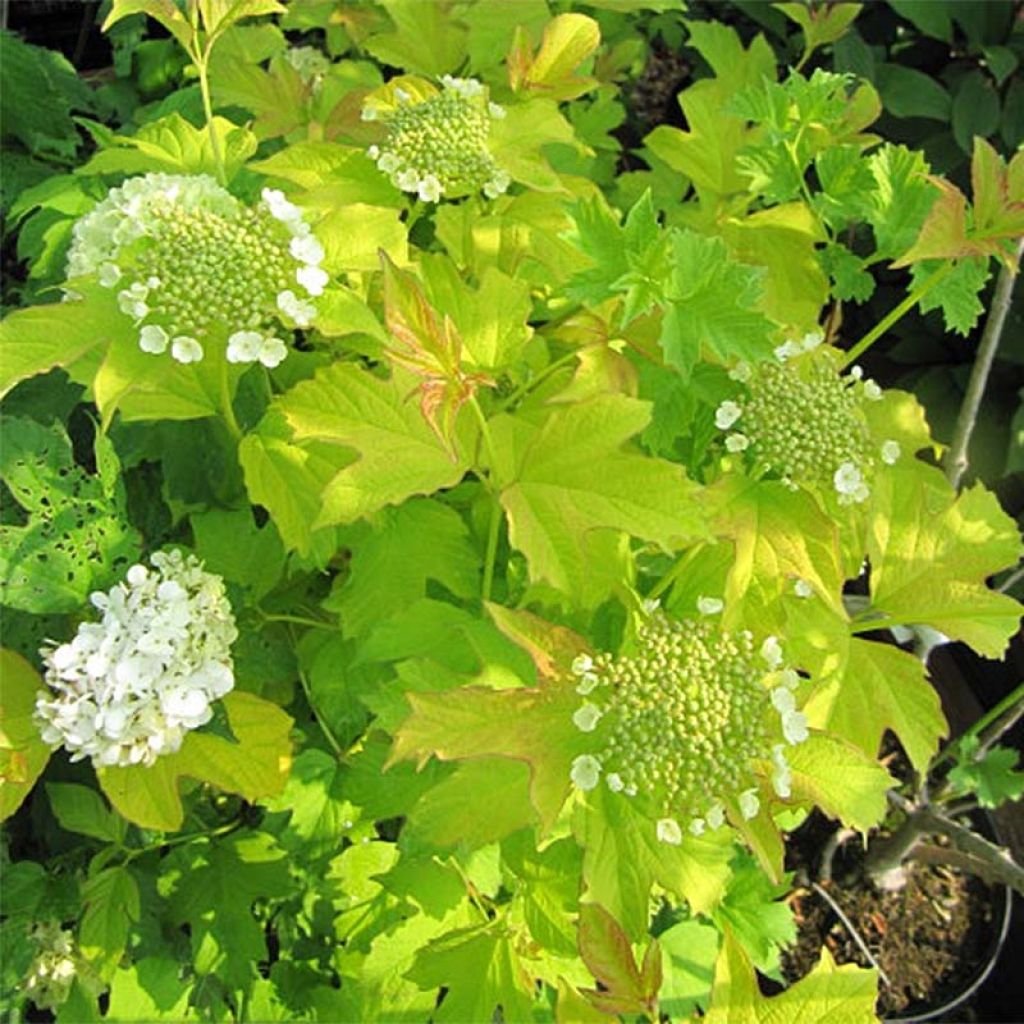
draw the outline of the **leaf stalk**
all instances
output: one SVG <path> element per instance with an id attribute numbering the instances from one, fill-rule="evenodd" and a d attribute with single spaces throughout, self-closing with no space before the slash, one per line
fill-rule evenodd
<path id="1" fill-rule="evenodd" d="M 933 273 L 929 278 L 913 291 L 850 349 L 843 363 L 844 368 L 852 363 L 861 356 L 882 336 L 952 272 L 953 266 L 952 262 L 948 262 Z"/>

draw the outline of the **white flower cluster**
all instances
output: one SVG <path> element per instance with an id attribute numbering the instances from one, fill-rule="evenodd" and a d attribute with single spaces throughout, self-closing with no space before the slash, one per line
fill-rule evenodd
<path id="1" fill-rule="evenodd" d="M 274 334 L 279 324 L 308 328 L 317 312 L 311 298 L 321 295 L 329 279 L 321 265 L 325 253 L 299 209 L 278 190 L 264 189 L 260 203 L 250 209 L 206 175 L 185 176 L 153 173 L 127 180 L 75 224 L 67 265 L 68 279 L 95 272 L 100 285 L 117 290 L 118 306 L 138 327 L 138 345 L 143 351 L 157 356 L 169 350 L 172 358 L 184 364 L 202 361 L 211 342 L 223 344 L 228 362 L 260 362 L 269 368 L 278 365 L 287 355 L 288 345 Z"/>
<path id="2" fill-rule="evenodd" d="M 801 483 L 833 492 L 841 506 L 866 502 L 877 458 L 891 466 L 901 455 L 899 443 L 888 439 L 875 448 L 863 409 L 864 404 L 882 399 L 882 389 L 872 380 L 865 380 L 859 367 L 854 366 L 845 377 L 837 373 L 829 351 L 814 352 L 822 342 L 821 334 L 809 334 L 799 341 L 790 340 L 775 349 L 776 361 L 753 367 L 742 363 L 729 375 L 742 384 L 746 393 L 721 402 L 715 413 L 715 426 L 726 432 L 725 449 L 732 454 L 744 453 L 755 471 L 775 474 L 794 491 Z"/>
<path id="3" fill-rule="evenodd" d="M 43 740 L 55 747 L 63 745 L 76 761 L 90 756 L 96 766 L 152 765 L 159 756 L 177 751 L 186 732 L 207 723 L 213 715 L 211 703 L 233 689 L 234 679 L 230 649 L 238 634 L 221 578 L 205 571 L 196 557 L 175 551 L 151 556 L 151 569 L 139 564 L 128 569 L 125 582 L 91 596 L 92 603 L 102 614 L 101 621 L 82 623 L 72 641 L 43 651 L 48 689 L 37 695 L 36 718 Z"/>
<path id="4" fill-rule="evenodd" d="M 791 795 L 792 775 L 784 750 L 808 739 L 807 717 L 795 705 L 799 674 L 784 665 L 782 646 L 775 636 L 766 637 L 756 652 L 749 632 L 730 634 L 706 619 L 724 609 L 722 599 L 703 596 L 697 602 L 705 621 L 672 621 L 655 608 L 638 632 L 636 655 L 580 654 L 571 665 L 577 691 L 584 699 L 571 718 L 579 731 L 594 735 L 592 751 L 577 756 L 571 765 L 570 780 L 581 792 L 595 789 L 602 777 L 611 792 L 637 800 L 655 823 L 656 836 L 672 845 L 682 841 L 684 826 L 695 836 L 724 824 L 727 804 L 733 803 L 742 817 L 749 820 L 759 814 L 762 777 L 784 799 Z"/>
<path id="5" fill-rule="evenodd" d="M 39 1009 L 54 1009 L 65 1002 L 82 963 L 72 932 L 61 928 L 58 922 L 50 922 L 34 926 L 31 937 L 38 950 L 23 983 L 24 994 L 28 996 Z"/>
<path id="6" fill-rule="evenodd" d="M 511 183 L 509 174 L 497 166 L 488 149 L 491 122 L 505 117 L 504 108 L 488 100 L 487 88 L 480 81 L 446 75 L 441 78 L 442 91 L 416 102 L 406 90 L 396 88 L 397 108 L 386 111 L 370 104 L 363 108 L 363 120 L 383 122 L 387 129 L 386 139 L 379 145 L 371 145 L 366 153 L 400 190 L 416 194 L 424 202 L 438 203 L 444 196 L 458 197 L 481 190 L 491 199 L 505 192 Z"/>

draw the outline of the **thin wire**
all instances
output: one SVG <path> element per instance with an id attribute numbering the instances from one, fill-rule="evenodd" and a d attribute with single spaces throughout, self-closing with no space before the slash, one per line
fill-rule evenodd
<path id="1" fill-rule="evenodd" d="M 820 885 L 812 880 L 811 885 L 812 889 L 826 901 L 845 926 L 861 951 L 878 972 L 881 979 L 887 987 L 892 988 L 892 984 L 885 972 L 871 952 L 850 919 L 829 893 Z"/>

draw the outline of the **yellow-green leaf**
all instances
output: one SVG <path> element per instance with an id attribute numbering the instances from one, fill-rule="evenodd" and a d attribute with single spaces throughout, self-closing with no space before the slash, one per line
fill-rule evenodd
<path id="1" fill-rule="evenodd" d="M 877 756 L 883 732 L 889 728 L 896 734 L 915 768 L 923 772 L 948 730 L 937 691 L 927 679 L 924 666 L 918 658 L 893 646 L 852 638 L 847 647 L 844 667 L 811 697 L 805 710 L 812 718 L 852 743 L 869 756 Z"/>
<path id="2" fill-rule="evenodd" d="M 443 761 L 485 757 L 503 757 L 525 762 L 530 768 L 530 797 L 544 828 L 551 828 L 569 793 L 571 763 L 582 752 L 586 737 L 573 725 L 572 716 L 580 701 L 570 681 L 564 680 L 533 688 L 494 690 L 477 687 L 465 687 L 437 693 L 407 693 L 412 713 L 398 730 L 389 763 L 415 757 L 422 766 L 432 754 Z"/>
<path id="3" fill-rule="evenodd" d="M 709 489 L 716 532 L 732 539 L 736 554 L 726 580 L 725 596 L 728 622 L 742 620 L 771 632 L 779 628 L 779 597 L 791 589 L 798 578 L 811 585 L 820 598 L 833 608 L 841 607 L 842 572 L 840 564 L 837 528 L 806 492 L 789 490 L 781 482 L 753 481 L 729 474 Z"/>
<path id="4" fill-rule="evenodd" d="M 106 32 L 121 19 L 139 13 L 145 14 L 155 19 L 188 51 L 194 43 L 195 32 L 183 13 L 172 0 L 113 0 L 111 8 L 102 26 L 102 31 Z"/>
<path id="5" fill-rule="evenodd" d="M 643 430 L 650 418 L 650 404 L 621 395 L 608 394 L 562 407 L 556 406 L 539 430 L 513 416 L 499 416 L 490 424 L 497 451 L 507 453 L 507 462 L 497 467 L 502 503 L 508 515 L 511 544 L 527 556 L 532 579 L 545 581 L 569 594 L 580 594 L 590 571 L 584 553 L 588 534 L 600 528 L 621 531 L 669 548 L 706 532 L 698 505 L 699 487 L 687 479 L 680 466 L 640 454 L 627 446 L 628 439 Z"/>
<path id="6" fill-rule="evenodd" d="M 8 649 L 0 649 L 0 820 L 4 820 L 16 811 L 30 791 L 49 760 L 51 748 L 41 740 L 33 715 L 37 693 L 43 688 L 40 676 L 22 656 Z"/>
<path id="7" fill-rule="evenodd" d="M 140 896 L 137 882 L 128 868 L 122 865 L 106 868 L 86 881 L 82 890 L 82 899 L 85 907 L 79 927 L 78 938 L 83 952 L 107 980 L 111 977 L 125 949 L 130 927 L 140 917 Z"/>
<path id="8" fill-rule="evenodd" d="M 577 840 L 584 849 L 583 877 L 588 898 L 602 904 L 637 942 L 648 932 L 650 887 L 655 883 L 687 901 L 694 913 L 708 913 L 723 896 L 730 874 L 729 862 L 735 850 L 734 835 L 730 829 L 724 827 L 698 837 L 687 833 L 679 846 L 672 846 L 657 839 L 655 821 L 640 814 L 630 800 L 599 785 L 576 810 L 572 827 Z"/>
<path id="9" fill-rule="evenodd" d="M 795 800 L 805 800 L 818 806 L 828 815 L 861 832 L 866 832 L 881 821 L 887 810 L 886 792 L 895 782 L 881 765 L 850 743 L 836 736 L 812 730 L 807 740 L 795 746 L 787 747 L 785 754 L 792 773 L 792 795 Z"/>
<path id="10" fill-rule="evenodd" d="M 823 948 L 820 961 L 811 973 L 778 996 L 768 998 L 761 994 L 753 967 L 738 941 L 727 931 L 716 965 L 711 1005 L 705 1020 L 706 1024 L 875 1024 L 874 1004 L 877 998 L 877 971 L 863 969 L 853 965 L 836 966 L 827 949 Z"/>
<path id="11" fill-rule="evenodd" d="M 1020 624 L 1021 605 L 1009 596 L 993 592 L 985 584 L 986 577 L 1017 563 L 1024 549 L 1015 522 L 1002 510 L 996 497 L 979 483 L 957 497 L 938 469 L 907 459 L 876 478 L 869 515 L 867 551 L 871 566 L 871 613 L 878 613 L 897 624 L 924 624 L 968 644 L 987 657 L 999 658 Z"/>
<path id="12" fill-rule="evenodd" d="M 94 285 L 76 283 L 76 291 L 81 295 L 81 299 L 27 307 L 11 313 L 0 324 L 0 398 L 22 380 L 57 367 L 66 367 L 90 353 L 101 350 L 111 343 L 135 343 L 131 321 L 119 311 L 114 294 L 110 290 Z"/>
<path id="13" fill-rule="evenodd" d="M 281 793 L 287 781 L 291 764 L 290 717 L 277 706 L 250 693 L 232 692 L 223 699 L 232 732 L 237 742 L 209 733 L 189 732 L 178 752 L 158 758 L 153 766 L 102 768 L 97 773 L 101 787 L 116 810 L 127 819 L 142 827 L 170 831 L 180 828 L 184 815 L 179 789 L 180 779 L 185 776 L 254 801 Z"/>
<path id="14" fill-rule="evenodd" d="M 278 407 L 287 419 L 298 441 L 314 440 L 337 446 L 339 467 L 323 492 L 320 514 L 312 524 L 313 529 L 327 525 L 351 522 L 377 509 L 399 503 L 414 494 L 429 494 L 459 482 L 466 468 L 462 459 L 454 459 L 409 398 L 419 385 L 418 377 L 397 366 L 388 379 L 382 379 L 352 364 L 334 364 L 318 371 L 314 378 L 300 384 L 279 401 Z"/>
<path id="15" fill-rule="evenodd" d="M 534 90 L 547 97 L 559 100 L 574 99 L 597 85 L 596 79 L 575 75 L 575 71 L 600 45 L 600 30 L 596 20 L 578 13 L 566 13 L 556 17 L 545 27 L 539 51 L 526 66 L 513 76 L 513 88 Z"/>

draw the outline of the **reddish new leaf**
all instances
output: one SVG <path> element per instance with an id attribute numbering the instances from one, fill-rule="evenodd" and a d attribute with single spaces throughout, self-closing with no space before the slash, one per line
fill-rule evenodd
<path id="1" fill-rule="evenodd" d="M 609 1013 L 654 1015 L 657 1008 L 657 995 L 662 982 L 661 952 L 656 939 L 652 940 L 645 954 L 642 969 L 638 969 L 628 936 L 616 920 L 598 903 L 585 903 L 580 906 L 578 943 L 581 956 L 600 986 L 601 990 L 582 990 L 582 994 L 597 1008 Z"/>

